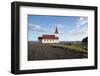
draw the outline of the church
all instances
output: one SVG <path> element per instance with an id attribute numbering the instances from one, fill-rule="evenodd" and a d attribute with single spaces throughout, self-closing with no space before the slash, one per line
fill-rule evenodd
<path id="1" fill-rule="evenodd" d="M 40 37 L 38 37 L 38 40 L 43 43 L 59 43 L 59 39 L 58 35 L 59 33 L 57 27 L 56 28 L 54 34 L 55 35 L 43 35 Z"/>

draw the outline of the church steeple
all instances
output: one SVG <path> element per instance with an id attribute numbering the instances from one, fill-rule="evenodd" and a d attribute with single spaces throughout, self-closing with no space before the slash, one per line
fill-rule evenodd
<path id="1" fill-rule="evenodd" d="M 55 37 L 58 37 L 58 30 L 56 26 L 55 33 Z"/>
<path id="2" fill-rule="evenodd" d="M 56 26 L 55 33 L 56 34 L 58 34 L 58 30 Z"/>

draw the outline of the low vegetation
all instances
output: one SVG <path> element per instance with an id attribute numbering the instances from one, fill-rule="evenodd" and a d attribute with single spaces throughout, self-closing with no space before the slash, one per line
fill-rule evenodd
<path id="1" fill-rule="evenodd" d="M 64 49 L 71 50 L 78 52 L 80 52 L 84 57 L 88 57 L 87 56 L 88 51 L 86 50 L 88 50 L 87 45 L 88 44 L 84 43 L 80 42 L 82 43 L 74 43 L 62 44 L 46 44 L 49 46 L 55 48 L 60 48 Z"/>

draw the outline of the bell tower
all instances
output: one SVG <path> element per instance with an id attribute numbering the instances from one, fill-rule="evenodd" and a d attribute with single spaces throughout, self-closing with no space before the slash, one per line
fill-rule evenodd
<path id="1" fill-rule="evenodd" d="M 58 37 L 58 30 L 56 26 L 55 33 L 55 37 Z"/>

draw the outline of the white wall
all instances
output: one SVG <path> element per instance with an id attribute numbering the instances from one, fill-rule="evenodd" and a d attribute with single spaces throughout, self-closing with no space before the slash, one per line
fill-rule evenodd
<path id="1" fill-rule="evenodd" d="M 51 40 L 47 39 L 49 40 L 44 39 L 43 38 L 42 43 L 59 43 L 59 41 L 57 40 Z"/>
<path id="2" fill-rule="evenodd" d="M 10 38 L 11 34 L 10 32 L 11 28 L 10 24 L 11 26 L 11 14 L 10 16 L 11 12 L 10 13 L 11 9 L 10 3 L 13 1 L 15 0 L 2 0 L 1 0 L 0 5 L 0 21 L 1 19 L 0 24 L 0 76 L 14 76 L 14 75 L 10 73 L 10 65 L 11 47 L 10 49 L 11 45 L 10 47 L 11 43 L 11 39 Z M 99 12 L 100 13 L 100 5 L 100 0 L 22 0 L 20 1 L 25 1 L 38 2 L 51 3 L 66 4 L 82 5 L 86 5 L 97 6 L 99 7 Z M 33 75 L 36 76 L 73 76 L 77 75 L 78 76 L 100 76 L 100 68 L 97 70 L 93 70 L 77 71 L 59 72 L 51 73 L 47 73 L 35 74 Z M 98 55 L 99 59 L 98 59 L 99 61 L 99 68 L 100 66 L 100 48 L 99 51 L 99 57 Z M 99 35 L 98 42 L 99 42 L 98 44 L 100 45 L 100 33 Z M 24 76 L 32 76 L 33 74 L 27 74 Z M 99 17 L 97 18 L 100 20 L 100 14 L 97 16 Z M 99 34 L 100 32 L 100 26 L 97 27 L 99 28 Z M 98 26 L 99 25 L 100 25 L 100 21 L 99 22 Z M 23 76 L 22 74 L 21 76 Z M 16 0 L 17 1 L 19 0 Z"/>

